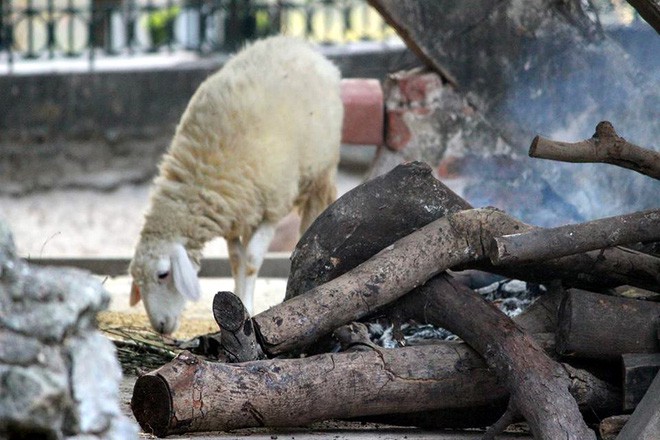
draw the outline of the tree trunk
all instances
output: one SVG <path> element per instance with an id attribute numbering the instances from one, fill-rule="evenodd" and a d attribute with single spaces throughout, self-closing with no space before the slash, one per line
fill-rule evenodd
<path id="1" fill-rule="evenodd" d="M 580 221 L 654 208 L 660 183 L 618 168 L 589 164 L 578 167 L 563 163 L 521 160 L 531 139 L 541 133 L 571 133 L 580 140 L 591 135 L 593 126 L 575 122 L 594 118 L 612 121 L 622 130 L 635 136 L 632 140 L 639 145 L 655 145 L 660 137 L 660 126 L 657 122 L 658 95 L 656 82 L 622 46 L 603 33 L 596 16 L 585 11 L 588 2 L 543 0 L 515 1 L 474 0 L 464 1 L 436 0 L 368 0 L 428 66 L 444 76 L 468 103 L 466 107 L 486 120 L 488 129 L 479 129 L 486 141 L 469 145 L 460 152 L 477 170 L 464 172 L 467 196 L 515 213 L 529 223 L 552 225 Z M 442 142 L 432 155 L 423 150 L 386 153 L 398 159 L 415 160 L 452 159 L 451 142 Z M 506 155 L 513 169 L 502 179 L 504 169 L 491 165 L 497 155 Z M 442 127 L 442 115 L 432 122 Z M 652 93 L 640 84 L 652 85 Z M 485 142 L 490 148 L 480 148 Z"/>
<path id="2" fill-rule="evenodd" d="M 579 1 L 531 0 L 523 4 L 513 1 L 472 0 L 467 2 L 443 0 L 368 0 L 371 4 L 423 60 L 466 94 L 475 94 L 477 106 L 512 145 L 525 145 L 538 133 L 550 133 L 561 130 L 587 112 L 598 108 L 600 119 L 615 121 L 631 132 L 641 134 L 646 137 L 637 141 L 645 145 L 660 137 L 659 126 L 649 127 L 657 107 L 657 100 L 649 100 L 643 88 L 639 87 L 640 68 L 630 62 L 625 52 L 618 44 L 606 37 L 596 19 L 587 15 Z"/>

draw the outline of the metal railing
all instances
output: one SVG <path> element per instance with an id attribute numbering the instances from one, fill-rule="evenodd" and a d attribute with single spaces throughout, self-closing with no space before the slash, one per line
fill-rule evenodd
<path id="1" fill-rule="evenodd" d="M 295 1 L 265 0 L 0 0 L 0 63 L 11 64 L 19 60 L 40 60 L 87 57 L 92 61 L 95 57 L 183 51 L 192 51 L 202 54 L 214 52 L 231 52 L 247 41 L 278 33 L 301 36 L 320 43 L 329 44 L 360 40 L 382 40 L 394 35 L 394 31 L 386 25 L 378 14 L 363 0 L 299 0 Z"/>

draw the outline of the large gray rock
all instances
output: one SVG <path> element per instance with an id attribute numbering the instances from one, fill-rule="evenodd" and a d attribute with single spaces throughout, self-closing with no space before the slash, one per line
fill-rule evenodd
<path id="1" fill-rule="evenodd" d="M 95 327 L 96 314 L 108 306 L 109 296 L 100 283 L 87 272 L 71 269 L 42 268 L 28 264 L 17 257 L 12 237 L 6 225 L 0 219 L 0 437 L 20 435 L 24 438 L 34 435 L 50 438 L 77 438 L 126 439 L 137 438 L 137 425 L 122 414 L 119 405 L 119 386 L 121 372 L 114 347 Z"/>

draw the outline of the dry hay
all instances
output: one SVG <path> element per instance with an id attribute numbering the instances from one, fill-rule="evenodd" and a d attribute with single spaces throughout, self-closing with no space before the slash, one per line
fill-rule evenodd
<path id="1" fill-rule="evenodd" d="M 141 374 L 156 369 L 169 362 L 181 351 L 180 345 L 181 341 L 189 340 L 198 336 L 218 331 L 218 325 L 211 319 L 182 319 L 181 326 L 172 338 L 158 334 L 151 328 L 146 314 L 106 311 L 98 314 L 98 327 L 115 345 L 120 363 L 125 374 Z"/>

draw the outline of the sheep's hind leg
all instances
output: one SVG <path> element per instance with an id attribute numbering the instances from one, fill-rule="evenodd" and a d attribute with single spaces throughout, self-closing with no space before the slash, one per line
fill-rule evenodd
<path id="1" fill-rule="evenodd" d="M 245 295 L 247 264 L 246 251 L 239 238 L 233 238 L 231 239 L 227 239 L 227 245 L 231 269 L 234 282 L 234 294 L 243 299 Z"/>
<path id="2" fill-rule="evenodd" d="M 245 289 L 242 296 L 240 297 L 251 316 L 254 311 L 254 291 L 259 270 L 262 264 L 270 243 L 275 235 L 276 227 L 276 223 L 262 223 L 248 239 L 246 247 L 246 266 Z"/>

